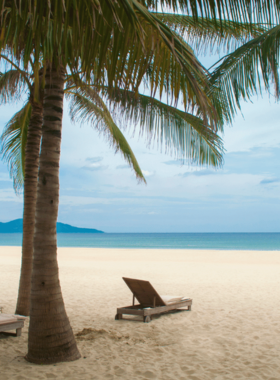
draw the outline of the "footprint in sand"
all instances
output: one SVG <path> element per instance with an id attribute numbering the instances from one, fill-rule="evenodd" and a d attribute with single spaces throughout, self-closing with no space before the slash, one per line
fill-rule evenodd
<path id="1" fill-rule="evenodd" d="M 148 379 L 152 379 L 156 378 L 156 376 L 153 372 L 148 370 L 149 371 L 146 371 L 143 373 L 144 377 Z"/>
<path id="2" fill-rule="evenodd" d="M 118 376 L 122 376 L 125 372 L 126 371 L 121 368 L 117 366 L 114 367 L 115 371 L 115 375 Z"/>
<path id="3" fill-rule="evenodd" d="M 109 380 L 114 379 L 114 376 L 110 374 L 106 374 L 105 377 L 105 378 Z"/>
<path id="4" fill-rule="evenodd" d="M 56 376 L 54 374 L 50 373 L 46 373 L 45 377 L 46 376 L 48 378 L 55 378 Z"/>

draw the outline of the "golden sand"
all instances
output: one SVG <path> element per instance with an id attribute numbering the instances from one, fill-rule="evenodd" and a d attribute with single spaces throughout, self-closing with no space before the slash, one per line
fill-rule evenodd
<path id="1" fill-rule="evenodd" d="M 66 307 L 82 358 L 75 362 L 46 366 L 30 364 L 23 359 L 27 349 L 27 322 L 21 337 L 0 337 L 0 380 L 55 379 L 99 380 L 110 379 L 214 380 L 239 379 L 280 380 L 280 252 L 191 250 L 105 249 L 71 248 L 60 248 L 58 252 L 61 284 Z M 193 298 L 192 310 L 158 317 L 147 324 L 134 321 L 114 321 L 116 308 L 131 304 L 131 293 L 122 280 L 122 276 L 149 280 L 160 294 L 184 295 Z M 19 276 L 21 247 L 0 247 L 0 304 L 6 313 L 13 313 L 15 308 Z"/>

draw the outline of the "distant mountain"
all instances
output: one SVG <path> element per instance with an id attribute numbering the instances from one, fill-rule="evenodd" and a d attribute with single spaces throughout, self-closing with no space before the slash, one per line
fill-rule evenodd
<path id="1" fill-rule="evenodd" d="M 58 222 L 57 225 L 57 233 L 103 233 L 105 232 L 96 229 L 84 228 L 75 227 L 70 225 Z"/>
<path id="2" fill-rule="evenodd" d="M 80 228 L 72 226 L 67 224 L 57 222 L 57 233 L 103 233 L 105 232 L 99 230 L 86 228 Z M 5 223 L 1 223 L 0 221 L 0 233 L 22 233 L 23 229 L 23 219 L 18 219 Z"/>
<path id="3" fill-rule="evenodd" d="M 18 219 L 5 223 L 1 223 L 0 221 L 0 233 L 22 233 L 23 229 L 23 219 Z"/>

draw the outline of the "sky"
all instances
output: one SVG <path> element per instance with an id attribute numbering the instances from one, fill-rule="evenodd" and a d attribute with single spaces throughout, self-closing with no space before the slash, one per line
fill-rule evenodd
<path id="1" fill-rule="evenodd" d="M 68 103 L 65 101 L 60 168 L 60 201 L 58 221 L 80 227 L 94 228 L 107 232 L 125 233 L 136 232 L 280 232 L 280 133 L 279 129 L 280 103 L 276 103 L 272 96 L 265 95 L 242 103 L 242 115 L 240 111 L 231 126 L 226 126 L 222 136 L 226 151 L 222 168 L 196 167 L 181 162 L 163 152 L 155 146 L 147 146 L 147 142 L 129 129 L 122 130 L 130 145 L 147 180 L 147 185 L 138 183 L 133 172 L 125 162 L 120 153 L 115 154 L 114 150 L 102 136 L 89 125 L 73 124 L 69 117 Z M 23 197 L 15 194 L 6 163 L 0 160 L 0 223 L 23 217 Z M 4 126 L 14 113 L 22 107 L 20 103 L 0 107 L 0 135 Z M 206 67 L 210 61 L 205 56 L 202 60 Z"/>

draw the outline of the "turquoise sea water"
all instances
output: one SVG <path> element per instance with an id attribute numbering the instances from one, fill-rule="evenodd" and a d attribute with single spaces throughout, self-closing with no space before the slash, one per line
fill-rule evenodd
<path id="1" fill-rule="evenodd" d="M 91 247 L 114 248 L 142 248 L 165 249 L 210 249 L 233 250 L 280 250 L 280 233 L 121 233 L 91 234 L 68 234 L 58 233 L 58 246 L 63 247 Z M 0 246 L 21 246 L 22 238 L 22 234 L 15 233 L 9 234 L 0 234 Z"/>

